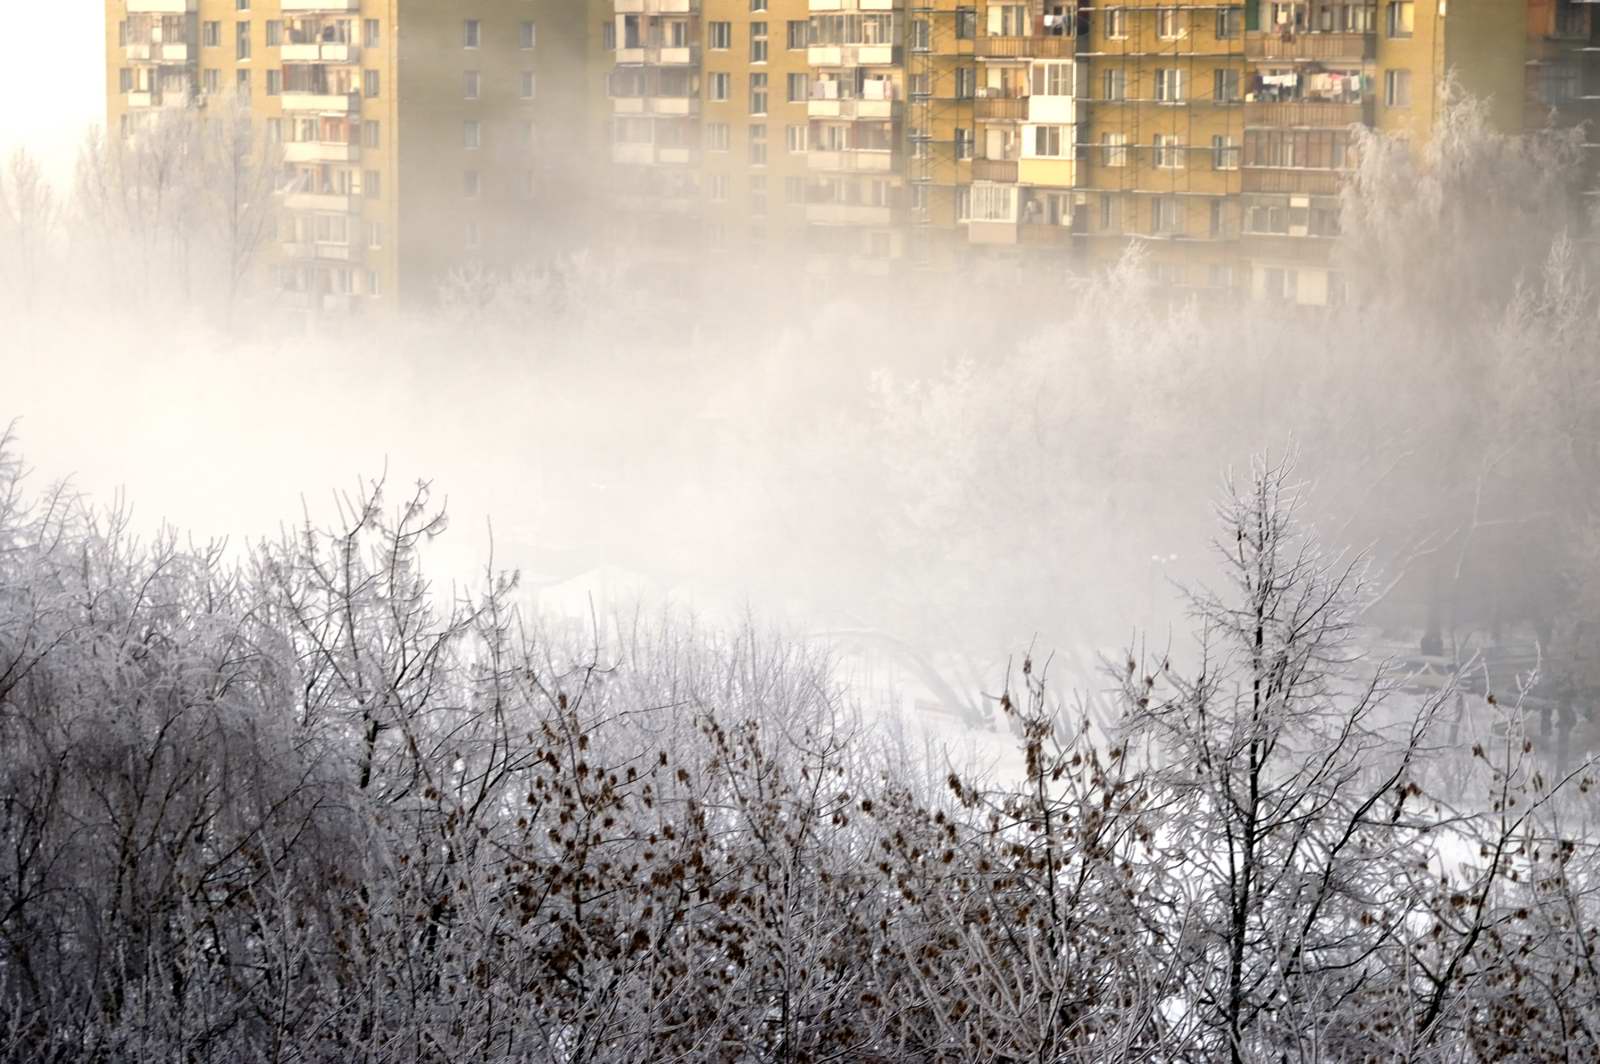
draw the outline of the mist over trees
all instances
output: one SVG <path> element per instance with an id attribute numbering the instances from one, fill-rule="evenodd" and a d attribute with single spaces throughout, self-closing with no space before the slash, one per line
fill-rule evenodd
<path id="1" fill-rule="evenodd" d="M 827 288 L 804 304 L 761 280 L 786 258 L 669 272 L 641 250 L 598 243 L 507 275 L 455 274 L 432 306 L 289 334 L 263 274 L 279 168 L 241 120 L 176 117 L 134 142 L 91 140 L 72 189 L 51 189 L 24 155 L 0 173 L 0 305 L 7 316 L 6 387 L 30 440 L 65 432 L 115 452 L 156 421 L 183 423 L 198 491 L 242 491 L 258 507 L 277 469 L 322 483 L 349 457 L 440 476 L 440 489 L 377 481 L 273 535 L 197 544 L 118 499 L 107 506 L 27 474 L 16 442 L 0 447 L 0 1061 L 681 1061 L 1582 1060 L 1600 1058 L 1592 753 L 1600 742 L 1600 263 L 1583 206 L 1572 134 L 1496 135 L 1473 100 L 1454 99 L 1422 156 L 1370 134 L 1346 191 L 1340 247 L 1351 298 L 1328 309 L 1216 303 L 1156 286 L 1136 252 L 1098 275 L 1028 268 Z M 860 645 L 889 658 L 963 723 L 1014 739 L 1018 772 L 992 771 L 914 743 L 851 683 L 847 658 Z M 530 587 L 605 564 L 747 611 L 743 624 L 667 606 L 596 612 L 576 630 L 534 611 Z M 444 490 L 491 501 L 493 550 L 467 525 L 446 535 Z M 206 453 L 233 449 L 226 478 L 196 476 Z"/>

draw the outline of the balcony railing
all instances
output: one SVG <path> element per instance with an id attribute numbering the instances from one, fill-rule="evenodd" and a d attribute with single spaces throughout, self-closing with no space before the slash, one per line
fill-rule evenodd
<path id="1" fill-rule="evenodd" d="M 1248 60 L 1363 60 L 1376 58 L 1376 36 L 1372 34 L 1306 33 L 1285 36 L 1276 33 L 1248 34 L 1244 42 L 1244 53 Z"/>
<path id="2" fill-rule="evenodd" d="M 1077 50 L 1078 38 L 1066 36 L 979 36 L 974 45 L 974 53 L 977 57 L 998 59 L 1013 58 L 1047 59 L 1056 58 L 1071 58 Z"/>
<path id="3" fill-rule="evenodd" d="M 1362 103 L 1340 103 L 1320 101 L 1289 101 L 1285 102 L 1247 102 L 1245 109 L 1245 126 L 1340 128 L 1365 121 Z"/>
<path id="4" fill-rule="evenodd" d="M 980 120 L 1023 120 L 1028 116 L 1028 102 L 1026 98 L 1016 97 L 977 97 L 975 105 L 976 118 Z"/>
<path id="5" fill-rule="evenodd" d="M 1000 160 L 977 158 L 972 161 L 972 176 L 975 181 L 989 181 L 1005 183 L 1016 183 L 1018 175 L 1018 162 L 1014 160 Z"/>
<path id="6" fill-rule="evenodd" d="M 1247 166 L 1243 170 L 1242 187 L 1243 192 L 1290 193 L 1322 195 L 1338 195 L 1342 173 L 1338 171 L 1276 169 Z"/>

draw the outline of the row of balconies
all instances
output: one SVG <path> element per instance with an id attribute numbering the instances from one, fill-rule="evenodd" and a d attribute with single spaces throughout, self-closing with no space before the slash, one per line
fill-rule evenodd
<path id="1" fill-rule="evenodd" d="M 126 0 L 127 10 L 130 14 L 176 14 L 193 13 L 199 11 L 199 0 Z M 284 12 L 305 13 L 328 12 L 356 12 L 360 10 L 360 0 L 280 0 L 279 7 Z M 671 2 L 671 0 L 657 0 L 657 2 Z"/>
<path id="2" fill-rule="evenodd" d="M 648 142 L 614 142 L 612 146 L 612 162 L 627 165 L 686 165 L 697 162 L 699 158 L 699 150 L 689 147 L 660 145 Z"/>
<path id="3" fill-rule="evenodd" d="M 811 45 L 807 51 L 807 61 L 809 66 L 823 68 L 879 66 L 892 66 L 900 63 L 902 50 L 899 46 L 888 44 L 850 44 L 846 45 Z"/>
<path id="4" fill-rule="evenodd" d="M 700 9 L 700 0 L 613 0 L 613 9 L 615 14 L 691 14 L 698 13 Z"/>
<path id="5" fill-rule="evenodd" d="M 285 44 L 280 48 L 281 59 L 286 62 L 312 62 L 357 63 L 360 57 L 359 45 L 330 43 L 312 44 Z M 191 45 L 184 43 L 144 43 L 126 44 L 124 51 L 126 59 L 131 62 L 150 62 L 168 64 L 187 64 L 195 54 Z"/>

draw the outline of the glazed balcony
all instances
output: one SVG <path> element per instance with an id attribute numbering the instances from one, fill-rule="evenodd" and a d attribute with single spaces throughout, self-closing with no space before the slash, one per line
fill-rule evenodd
<path id="1" fill-rule="evenodd" d="M 360 11 L 361 5 L 360 0 L 280 0 L 280 8 L 285 13 L 347 13 Z"/>
<path id="2" fill-rule="evenodd" d="M 613 0 L 613 11 L 617 14 L 691 14 L 698 13 L 700 9 L 699 0 Z"/>
<path id="3" fill-rule="evenodd" d="M 127 10 L 129 14 L 184 14 L 198 11 L 198 0 L 127 0 Z"/>

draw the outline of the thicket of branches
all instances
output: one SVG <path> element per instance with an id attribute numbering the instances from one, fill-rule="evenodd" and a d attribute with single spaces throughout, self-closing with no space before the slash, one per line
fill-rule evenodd
<path id="1" fill-rule="evenodd" d="M 1510 696 L 1453 752 L 1441 730 L 1443 696 L 1417 700 L 1353 641 L 1364 568 L 1321 552 L 1297 519 L 1299 491 L 1285 466 L 1262 464 L 1222 498 L 1216 547 L 1230 581 L 1190 597 L 1201 662 L 1192 672 L 1134 656 L 1110 670 L 1120 716 L 1111 735 L 1097 735 L 1050 709 L 1043 666 L 1022 663 L 1001 705 L 1026 758 L 1021 780 L 975 779 L 876 742 L 819 656 L 772 636 L 615 617 L 588 648 L 547 637 L 516 609 L 515 579 L 491 570 L 471 597 L 431 588 L 418 557 L 444 526 L 424 486 L 395 504 L 372 484 L 329 530 L 308 526 L 237 561 L 166 535 L 140 542 L 122 513 L 95 509 L 62 491 L 31 494 L 10 448 L 0 464 L 0 1059 L 19 1061 L 663 1061 L 1570 1060 L 1600 1055 L 1594 848 L 1580 819 L 1590 779 L 1546 780 Z"/>

